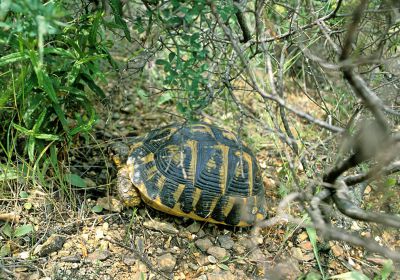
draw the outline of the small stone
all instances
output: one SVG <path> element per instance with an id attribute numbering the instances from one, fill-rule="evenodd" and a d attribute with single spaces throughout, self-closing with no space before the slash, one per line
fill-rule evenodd
<path id="1" fill-rule="evenodd" d="M 250 250 L 254 248 L 255 247 L 257 246 L 255 244 L 251 239 L 247 238 L 242 238 L 239 240 L 239 244 L 243 246 L 247 249 Z"/>
<path id="2" fill-rule="evenodd" d="M 209 240 L 211 239 L 205 238 L 203 239 L 199 239 L 195 241 L 195 245 L 202 251 L 205 252 L 213 245 L 211 241 Z"/>
<path id="3" fill-rule="evenodd" d="M 338 257 L 340 256 L 344 256 L 344 251 L 342 247 L 336 244 L 335 245 L 332 241 L 331 248 L 331 250 L 334 256 Z"/>
<path id="4" fill-rule="evenodd" d="M 29 251 L 23 251 L 24 252 L 20 252 L 18 255 L 19 258 L 23 259 L 27 259 L 31 256 L 30 255 Z"/>
<path id="5" fill-rule="evenodd" d="M 197 232 L 197 236 L 200 238 L 204 237 L 206 234 L 203 229 L 201 229 Z"/>
<path id="6" fill-rule="evenodd" d="M 199 268 L 199 266 L 193 263 L 189 263 L 188 265 L 192 270 L 197 271 Z"/>
<path id="7" fill-rule="evenodd" d="M 213 246 L 207 249 L 207 253 L 213 256 L 219 260 L 221 260 L 225 258 L 227 255 L 229 258 L 229 253 L 223 248 L 215 246 Z"/>
<path id="8" fill-rule="evenodd" d="M 98 119 L 95 124 L 95 128 L 100 129 L 98 130 L 103 130 L 105 127 L 105 121 L 101 119 Z"/>
<path id="9" fill-rule="evenodd" d="M 110 257 L 111 255 L 111 254 L 108 250 L 102 251 L 104 250 L 96 250 L 88 255 L 87 259 L 91 261 L 103 261 Z"/>
<path id="10" fill-rule="evenodd" d="M 79 263 L 81 261 L 81 257 L 79 255 L 76 255 L 72 256 L 68 256 L 60 258 L 60 261 L 63 262 L 75 263 Z"/>
<path id="11" fill-rule="evenodd" d="M 179 232 L 172 224 L 155 220 L 148 220 L 150 221 L 145 221 L 143 224 L 146 228 L 163 232 L 165 233 L 176 234 Z"/>
<path id="12" fill-rule="evenodd" d="M 240 244 L 236 243 L 233 245 L 233 249 L 238 255 L 242 255 L 245 254 L 246 250 L 244 246 Z"/>
<path id="13" fill-rule="evenodd" d="M 210 255 L 207 257 L 207 258 L 210 263 L 213 264 L 217 263 L 218 262 L 216 258 L 214 256 Z"/>
<path id="14" fill-rule="evenodd" d="M 254 249 L 249 255 L 249 260 L 253 262 L 259 263 L 260 262 L 265 262 L 266 260 L 265 256 L 262 251 L 258 248 Z"/>
<path id="15" fill-rule="evenodd" d="M 237 278 L 229 271 L 218 271 L 220 272 L 207 273 L 207 280 L 218 280 L 222 279 L 227 280 L 234 280 Z"/>
<path id="16" fill-rule="evenodd" d="M 230 236 L 226 235 L 222 235 L 218 236 L 218 241 L 221 247 L 226 249 L 229 250 L 234 246 L 234 242 Z"/>
<path id="17" fill-rule="evenodd" d="M 133 269 L 135 271 L 144 272 L 148 272 L 148 268 L 147 267 L 144 263 L 140 261 L 136 261 L 136 263 Z"/>
<path id="18" fill-rule="evenodd" d="M 127 266 L 131 266 L 135 264 L 136 262 L 136 258 L 132 255 L 125 255 L 123 258 L 123 263 L 127 265 Z"/>
<path id="19" fill-rule="evenodd" d="M 123 208 L 123 205 L 121 201 L 111 196 L 107 196 L 109 197 L 104 197 L 98 198 L 96 204 L 97 206 L 101 206 L 102 208 L 112 212 L 121 212 Z"/>
<path id="20" fill-rule="evenodd" d="M 308 235 L 307 232 L 304 231 L 298 235 L 297 238 L 298 242 L 301 242 L 307 239 L 308 239 Z"/>
<path id="21" fill-rule="evenodd" d="M 193 222 L 192 224 L 187 227 L 187 230 L 191 233 L 195 233 L 199 232 L 199 231 L 201 227 L 200 223 L 197 222 Z"/>
<path id="22" fill-rule="evenodd" d="M 356 231 L 362 230 L 361 229 L 361 228 L 356 221 L 353 221 L 352 225 L 351 226 L 351 230 Z"/>
<path id="23" fill-rule="evenodd" d="M 291 249 L 291 255 L 296 259 L 302 261 L 304 260 L 304 256 L 301 249 L 297 247 L 295 247 Z"/>
<path id="24" fill-rule="evenodd" d="M 34 255 L 42 256 L 46 256 L 61 249 L 66 239 L 64 236 L 56 234 L 52 234 L 42 245 L 37 246 L 34 251 Z"/>
<path id="25" fill-rule="evenodd" d="M 176 259 L 172 254 L 168 253 L 167 254 L 157 257 L 157 262 L 161 271 L 168 272 L 172 272 L 176 264 Z"/>
<path id="26" fill-rule="evenodd" d="M 104 222 L 102 226 L 102 227 L 104 231 L 108 231 L 109 227 L 109 224 L 106 222 Z"/>
<path id="27" fill-rule="evenodd" d="M 201 275 L 197 278 L 195 279 L 198 280 L 208 280 L 207 276 L 204 274 L 202 275 Z"/>
<path id="28" fill-rule="evenodd" d="M 302 273 L 301 274 L 297 260 L 293 259 L 284 259 L 286 260 L 282 260 L 282 262 L 278 263 L 274 266 L 270 270 L 266 271 L 266 275 L 268 275 L 268 279 L 298 279 Z"/>
<path id="29" fill-rule="evenodd" d="M 95 235 L 95 240 L 97 241 L 104 238 L 104 233 L 102 229 L 103 228 L 96 228 Z"/>
<path id="30" fill-rule="evenodd" d="M 305 242 L 301 242 L 298 246 L 304 250 L 309 251 L 310 251 L 314 248 L 313 247 L 310 241 L 303 241 Z"/>
<path id="31" fill-rule="evenodd" d="M 202 255 L 198 257 L 197 260 L 198 264 L 201 266 L 205 266 L 209 264 L 210 262 L 208 258 L 208 256 Z"/>
<path id="32" fill-rule="evenodd" d="M 58 256 L 61 257 L 65 257 L 70 255 L 70 251 L 63 250 L 59 250 L 61 251 L 58 251 Z"/>

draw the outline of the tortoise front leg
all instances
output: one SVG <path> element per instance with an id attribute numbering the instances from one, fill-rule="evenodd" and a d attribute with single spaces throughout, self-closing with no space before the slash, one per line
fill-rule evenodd
<path id="1" fill-rule="evenodd" d="M 132 174 L 132 169 L 130 166 L 124 165 L 119 169 L 117 177 L 117 191 L 120 199 L 126 207 L 135 207 L 139 205 L 141 201 L 140 195 L 138 191 L 132 183 L 129 174 Z"/>

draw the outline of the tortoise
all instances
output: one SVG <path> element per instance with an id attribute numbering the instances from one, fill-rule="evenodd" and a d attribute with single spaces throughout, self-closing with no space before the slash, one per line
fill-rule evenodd
<path id="1" fill-rule="evenodd" d="M 136 139 L 129 149 L 129 156 L 124 164 L 118 163 L 117 192 L 124 205 L 128 207 L 138 206 L 142 200 L 153 208 L 177 216 L 189 217 L 195 220 L 240 227 L 252 225 L 266 217 L 266 206 L 265 193 L 260 171 L 254 155 L 249 148 L 236 137 L 233 133 L 209 124 L 201 123 L 181 124 L 177 123 L 154 130 L 142 137 Z M 115 162 L 121 162 L 120 158 L 116 155 Z"/>

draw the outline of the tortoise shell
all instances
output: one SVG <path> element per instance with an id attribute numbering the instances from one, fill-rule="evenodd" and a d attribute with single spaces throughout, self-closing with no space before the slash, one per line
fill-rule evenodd
<path id="1" fill-rule="evenodd" d="M 159 129 L 153 130 L 132 146 L 126 165 L 129 178 L 145 203 L 158 210 L 177 216 L 183 216 L 198 220 L 235 226 L 248 226 L 266 217 L 265 200 L 265 194 L 261 176 L 256 160 L 250 149 L 241 142 L 233 133 L 205 123 L 184 124 L 175 124 Z"/>

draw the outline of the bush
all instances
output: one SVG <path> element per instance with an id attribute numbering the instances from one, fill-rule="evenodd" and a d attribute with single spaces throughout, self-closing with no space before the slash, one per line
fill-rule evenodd
<path id="1" fill-rule="evenodd" d="M 88 8 L 73 12 L 63 12 L 73 10 L 73 2 L 51 1 L 44 3 L 38 0 L 22 0 L 18 1 L 2 1 L 0 15 L 0 50 L 3 55 L 0 59 L 0 89 L 2 93 L 0 100 L 0 128 L 1 150 L 9 156 L 17 138 L 16 152 L 29 156 L 31 162 L 48 144 L 63 142 L 69 144 L 74 136 L 88 133 L 97 119 L 93 104 L 94 98 L 106 98 L 97 81 L 107 79 L 100 68 L 101 61 L 106 60 L 117 70 L 117 66 L 108 51 L 113 42 L 105 39 L 104 31 L 107 26 L 127 30 L 120 16 L 121 8 L 119 1 L 113 1 L 114 22 L 107 22 L 103 9 L 94 8 L 89 12 Z"/>

